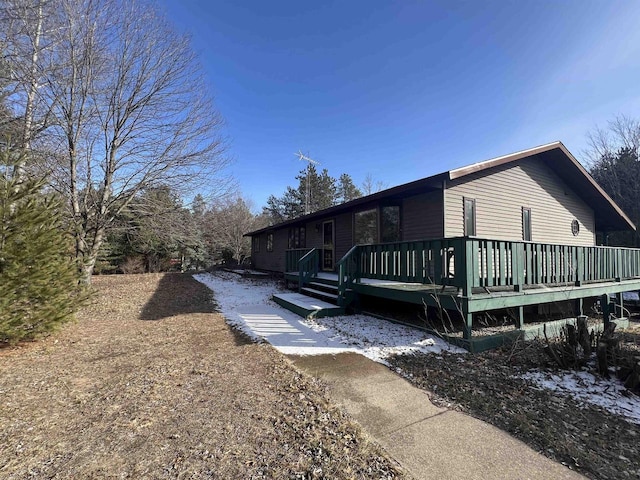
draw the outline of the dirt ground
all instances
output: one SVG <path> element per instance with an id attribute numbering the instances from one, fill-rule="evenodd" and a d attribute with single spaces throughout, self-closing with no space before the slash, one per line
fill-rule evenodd
<path id="1" fill-rule="evenodd" d="M 448 354 L 438 355 L 407 355 L 394 357 L 390 362 L 392 366 L 401 370 L 411 382 L 429 392 L 431 400 L 438 405 L 463 411 L 503 429 L 545 455 L 593 479 L 640 479 L 640 425 L 631 423 L 617 416 L 592 406 L 582 407 L 574 400 L 537 388 L 518 376 L 519 372 L 542 366 L 551 366 L 542 352 L 542 342 L 527 342 L 516 347 L 464 356 Z M 636 316 L 629 329 L 622 334 L 622 348 L 629 352 L 640 352 L 640 323 Z"/>
<path id="2" fill-rule="evenodd" d="M 91 304 L 78 315 L 79 320 L 46 339 L 0 351 L 0 478 L 49 478 L 400 478 L 403 472 L 342 413 L 328 403 L 323 386 L 296 370 L 289 361 L 269 346 L 254 344 L 228 327 L 221 316 L 215 313 L 210 291 L 186 274 L 105 276 L 93 278 L 96 294 Z"/>

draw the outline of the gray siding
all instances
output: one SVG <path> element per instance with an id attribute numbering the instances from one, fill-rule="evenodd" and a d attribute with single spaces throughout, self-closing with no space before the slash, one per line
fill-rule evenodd
<path id="1" fill-rule="evenodd" d="M 467 176 L 462 179 L 450 182 L 445 192 L 445 237 L 463 236 L 463 197 L 476 198 L 476 237 L 489 238 L 507 240 L 522 240 L 522 207 L 531 208 L 532 242 L 568 244 L 573 245 L 595 245 L 595 223 L 593 210 L 562 182 L 547 166 L 533 158 L 519 161 L 509 165 Z M 580 224 L 579 236 L 572 235 L 571 223 L 576 218 Z"/>
<path id="2" fill-rule="evenodd" d="M 444 237 L 443 198 L 441 190 L 408 197 L 403 200 L 401 212 L 402 218 L 401 222 L 402 228 L 402 239 L 406 241 L 439 238 Z"/>

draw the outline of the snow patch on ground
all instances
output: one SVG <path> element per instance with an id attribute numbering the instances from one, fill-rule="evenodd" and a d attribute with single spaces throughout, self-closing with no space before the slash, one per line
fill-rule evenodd
<path id="1" fill-rule="evenodd" d="M 284 292 L 276 282 L 268 280 L 248 280 L 231 273 L 221 272 L 214 274 L 198 274 L 193 277 L 212 290 L 219 309 L 229 323 L 257 341 L 266 341 L 285 354 L 302 355 L 333 354 L 347 352 L 359 353 L 375 361 L 385 364 L 389 355 L 417 352 L 438 354 L 444 351 L 461 354 L 466 352 L 424 332 L 365 315 L 356 315 L 305 320 L 271 301 L 272 294 Z M 560 373 L 537 370 L 521 375 L 539 388 L 545 388 L 564 396 L 570 396 L 583 404 L 588 403 L 599 406 L 634 423 L 640 423 L 640 397 L 630 394 L 617 379 L 604 380 L 586 371 Z"/>
<path id="2" fill-rule="evenodd" d="M 385 359 L 395 353 L 428 352 L 438 353 L 444 350 L 451 352 L 462 353 L 466 352 L 422 331 L 364 315 L 341 316 L 306 320 L 274 303 L 271 299 L 272 294 L 284 292 L 275 282 L 266 280 L 252 281 L 238 278 L 232 274 L 222 272 L 214 274 L 198 274 L 193 277 L 212 290 L 219 309 L 229 323 L 254 339 L 266 341 L 285 354 L 300 355 L 310 355 L 347 352 L 359 353 L 377 362 L 386 363 Z"/>
<path id="3" fill-rule="evenodd" d="M 628 392 L 617 378 L 604 379 L 586 371 L 566 372 L 532 371 L 521 376 L 523 378 L 532 382 L 540 388 L 544 388 L 573 398 L 583 405 L 587 403 L 598 406 L 614 414 L 622 416 L 634 423 L 640 424 L 640 397 Z"/>

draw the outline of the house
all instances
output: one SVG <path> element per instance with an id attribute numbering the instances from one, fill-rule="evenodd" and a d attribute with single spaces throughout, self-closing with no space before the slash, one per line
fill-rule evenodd
<path id="1" fill-rule="evenodd" d="M 333 281 L 336 291 L 324 299 L 333 299 L 343 308 L 353 304 L 359 295 L 370 295 L 422 304 L 431 304 L 461 312 L 467 326 L 465 338 L 470 339 L 474 313 L 503 308 L 516 308 L 519 312 L 518 326 L 522 326 L 523 307 L 530 305 L 555 302 L 561 299 L 576 300 L 580 311 L 583 298 L 640 289 L 640 250 L 596 246 L 596 234 L 636 228 L 629 218 L 597 184 L 560 141 L 430 176 L 298 218 L 248 233 L 252 240 L 252 261 L 256 269 L 282 273 L 302 290 L 306 288 L 321 295 L 322 289 L 311 288 L 306 284 Z"/>

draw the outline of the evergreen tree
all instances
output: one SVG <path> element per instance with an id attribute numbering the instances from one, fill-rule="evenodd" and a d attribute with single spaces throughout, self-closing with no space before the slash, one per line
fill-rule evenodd
<path id="1" fill-rule="evenodd" d="M 362 196 L 362 192 L 355 185 L 350 175 L 345 173 L 343 173 L 339 178 L 337 188 L 337 199 L 338 203 L 345 203 L 349 201 L 353 200 Z"/>
<path id="2" fill-rule="evenodd" d="M 167 271 L 170 267 L 171 260 L 185 257 L 188 249 L 192 245 L 191 230 L 191 213 L 183 207 L 181 200 L 175 191 L 168 186 L 160 186 L 147 189 L 135 198 L 129 209 L 132 228 L 126 233 L 130 252 L 143 258 L 145 271 L 150 272 Z"/>
<path id="3" fill-rule="evenodd" d="M 272 195 L 267 199 L 267 204 L 263 209 L 263 214 L 268 216 L 273 224 L 304 215 L 308 199 L 309 214 L 342 203 L 344 198 L 354 199 L 360 196 L 360 192 L 353 184 L 349 175 L 342 175 L 338 183 L 334 177 L 330 176 L 328 170 L 324 168 L 319 174 L 314 164 L 310 164 L 307 168 L 300 171 L 296 178 L 298 184 L 296 188 L 288 186 L 285 193 L 280 198 Z"/>
<path id="4" fill-rule="evenodd" d="M 43 182 L 22 177 L 19 183 L 11 173 L 16 163 L 10 161 L 10 152 L 5 148 L 0 155 L 0 343 L 10 343 L 33 338 L 40 334 L 51 331 L 70 318 L 79 306 L 83 297 L 79 285 L 79 271 L 72 258 L 73 254 L 70 240 L 63 231 L 60 203 L 55 198 L 41 194 Z"/>
<path id="5" fill-rule="evenodd" d="M 321 173 L 317 174 L 315 168 L 311 168 L 309 173 L 311 176 L 310 203 L 310 213 L 318 211 L 333 206 L 337 204 L 337 192 L 336 179 L 330 176 L 327 169 L 323 169 Z M 301 178 L 301 185 L 303 180 Z"/>
<path id="6" fill-rule="evenodd" d="M 186 228 L 188 243 L 186 247 L 185 252 L 190 267 L 199 270 L 208 263 L 209 257 L 206 246 L 204 231 L 204 224 L 207 207 L 206 201 L 201 194 L 197 194 L 194 198 L 191 207 L 190 215 L 185 213 Z"/>
<path id="7" fill-rule="evenodd" d="M 621 147 L 615 152 L 604 153 L 601 158 L 593 163 L 590 170 L 591 174 L 596 181 L 622 209 L 637 226 L 640 221 L 640 159 L 638 150 L 632 147 Z M 640 236 L 637 232 L 617 232 L 610 234 L 607 243 L 632 247 L 640 247 Z"/>

